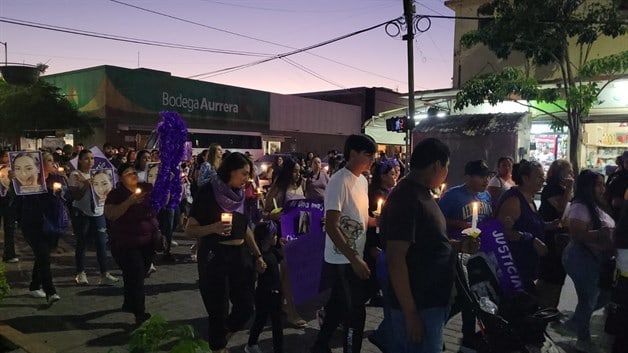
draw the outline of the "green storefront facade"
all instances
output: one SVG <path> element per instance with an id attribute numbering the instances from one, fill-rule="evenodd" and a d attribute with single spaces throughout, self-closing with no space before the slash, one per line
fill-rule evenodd
<path id="1" fill-rule="evenodd" d="M 176 77 L 167 72 L 145 69 L 130 69 L 105 65 L 46 76 L 42 78 L 60 88 L 62 93 L 79 111 L 91 114 L 99 118 L 100 125 L 95 127 L 96 134 L 92 140 L 85 143 L 101 145 L 105 140 L 114 144 L 139 145 L 148 137 L 159 121 L 159 111 L 178 111 L 190 128 L 251 132 L 265 132 L 269 130 L 270 120 L 270 93 L 266 92 Z"/>

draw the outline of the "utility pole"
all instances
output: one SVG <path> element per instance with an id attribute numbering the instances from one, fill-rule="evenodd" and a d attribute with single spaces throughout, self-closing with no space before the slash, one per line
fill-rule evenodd
<path id="1" fill-rule="evenodd" d="M 407 42 L 407 54 L 408 76 L 408 111 L 407 116 L 410 127 L 406 131 L 406 171 L 410 171 L 410 157 L 412 153 L 412 133 L 415 125 L 414 116 L 415 111 L 414 88 L 414 57 L 413 52 L 414 28 L 413 28 L 415 8 L 412 0 L 403 0 L 404 11 L 404 15 L 406 26 L 406 34 L 401 38 Z"/>

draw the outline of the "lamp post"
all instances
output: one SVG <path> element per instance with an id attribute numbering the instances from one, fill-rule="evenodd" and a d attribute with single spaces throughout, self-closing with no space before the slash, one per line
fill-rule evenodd
<path id="1" fill-rule="evenodd" d="M 386 24 L 385 29 L 387 34 L 392 37 L 400 37 L 407 42 L 408 87 L 408 111 L 407 115 L 409 124 L 411 128 L 406 130 L 406 135 L 405 139 L 406 145 L 406 163 L 408 167 L 406 170 L 409 171 L 409 163 L 412 150 L 412 131 L 414 128 L 415 103 L 414 96 L 414 47 L 413 43 L 416 32 L 422 33 L 427 31 L 431 26 L 431 20 L 427 17 L 415 15 L 414 0 L 403 0 L 404 12 L 404 16 L 396 19 Z M 404 35 L 400 35 L 404 29 L 406 32 Z"/>

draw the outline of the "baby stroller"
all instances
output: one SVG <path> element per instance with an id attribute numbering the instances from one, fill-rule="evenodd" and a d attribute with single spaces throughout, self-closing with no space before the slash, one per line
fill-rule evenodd
<path id="1" fill-rule="evenodd" d="M 535 299 L 527 293 L 522 292 L 507 296 L 500 287 L 494 271 L 484 255 L 480 253 L 468 259 L 465 266 L 465 254 L 459 254 L 456 264 L 456 279 L 459 283 L 465 298 L 469 301 L 480 325 L 478 353 L 557 353 L 561 352 L 554 343 L 546 332 L 546 327 L 549 322 L 558 320 L 559 314 L 558 310 L 551 308 L 543 309 L 539 307 Z"/>

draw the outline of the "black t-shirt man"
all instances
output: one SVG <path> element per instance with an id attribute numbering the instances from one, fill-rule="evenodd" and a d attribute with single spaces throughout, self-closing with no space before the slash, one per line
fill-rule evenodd
<path id="1" fill-rule="evenodd" d="M 380 229 L 386 241 L 395 240 L 408 241 L 410 244 L 406 258 L 412 295 L 417 307 L 423 309 L 448 306 L 452 299 L 454 276 L 454 266 L 452 252 L 452 248 L 447 235 L 445 218 L 438 205 L 433 198 L 428 188 L 411 179 L 403 178 L 389 195 L 386 202 L 386 206 L 383 210 Z M 399 302 L 394 298 L 393 307 L 399 309 Z"/>

